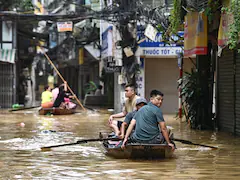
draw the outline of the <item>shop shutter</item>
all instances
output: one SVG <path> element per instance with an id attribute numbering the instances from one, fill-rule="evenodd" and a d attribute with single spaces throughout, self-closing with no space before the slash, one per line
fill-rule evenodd
<path id="1" fill-rule="evenodd" d="M 8 63 L 0 63 L 0 108 L 8 108 L 12 106 L 14 97 L 13 99 L 14 94 L 13 92 L 14 74 L 14 70 L 13 66 L 15 65 Z"/>
<path id="2" fill-rule="evenodd" d="M 218 125 L 219 129 L 225 131 L 234 133 L 234 123 L 235 119 L 234 112 L 234 95 L 235 97 L 234 90 L 234 53 L 227 48 L 225 48 L 222 53 L 222 55 L 219 59 L 218 68 Z"/>
<path id="3" fill-rule="evenodd" d="M 240 54 L 238 53 L 236 53 L 236 72 L 235 79 L 236 87 L 235 94 L 236 92 L 235 109 L 235 133 L 238 135 L 240 135 Z"/>

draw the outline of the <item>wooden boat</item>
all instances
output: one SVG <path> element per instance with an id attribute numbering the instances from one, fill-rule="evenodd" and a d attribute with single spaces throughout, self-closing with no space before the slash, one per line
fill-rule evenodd
<path id="1" fill-rule="evenodd" d="M 131 158 L 136 159 L 136 158 L 145 159 L 152 159 L 169 158 L 173 156 L 173 152 L 175 151 L 172 151 L 171 147 L 165 144 L 147 144 L 133 143 L 127 144 L 125 149 L 123 149 L 118 145 L 115 143 L 111 141 L 105 141 L 104 140 L 103 145 L 106 150 L 106 154 L 115 158 L 121 158 L 119 159 L 127 158 L 127 159 Z"/>
<path id="2" fill-rule="evenodd" d="M 75 109 L 70 109 L 54 108 L 41 108 L 39 111 L 39 115 L 53 114 L 54 115 L 67 115 L 75 113 Z"/>

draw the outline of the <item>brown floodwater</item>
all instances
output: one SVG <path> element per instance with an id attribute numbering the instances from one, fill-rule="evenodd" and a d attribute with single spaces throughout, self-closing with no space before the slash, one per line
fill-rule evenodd
<path id="1" fill-rule="evenodd" d="M 169 115 L 165 117 L 167 125 L 172 125 L 175 138 L 185 139 L 197 143 L 205 144 L 218 147 L 217 151 L 209 148 L 178 143 L 173 158 L 157 160 L 144 160 L 116 159 L 106 156 L 105 151 L 100 142 L 93 142 L 84 144 L 54 148 L 50 151 L 44 152 L 40 150 L 40 147 L 65 143 L 75 142 L 80 139 L 89 138 L 98 138 L 99 132 L 109 132 L 110 130 L 107 126 L 107 121 L 109 114 L 105 111 L 98 112 L 90 111 L 86 114 L 77 113 L 77 114 L 65 116 L 39 116 L 36 109 L 26 111 L 18 111 L 10 113 L 6 111 L 0 111 L 0 179 L 6 180 L 19 179 L 72 179 L 118 179 L 168 179 L 172 180 L 179 179 L 240 179 L 240 138 L 226 133 L 207 131 L 197 131 L 189 129 L 185 122 L 181 123 Z"/>

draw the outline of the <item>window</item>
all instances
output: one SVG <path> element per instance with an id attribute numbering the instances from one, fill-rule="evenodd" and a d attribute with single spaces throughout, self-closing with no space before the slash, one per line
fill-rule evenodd
<path id="1" fill-rule="evenodd" d="M 13 33 L 13 25 L 11 21 L 2 21 L 2 23 L 0 23 L 1 32 L 0 39 L 0 48 L 3 49 L 12 49 Z"/>

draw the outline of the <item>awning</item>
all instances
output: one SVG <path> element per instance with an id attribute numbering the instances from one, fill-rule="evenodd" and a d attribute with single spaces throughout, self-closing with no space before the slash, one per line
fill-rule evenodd
<path id="1" fill-rule="evenodd" d="M 100 60 L 100 50 L 93 47 L 95 46 L 92 45 L 85 45 L 84 47 L 94 59 L 99 60 Z"/>
<path id="2" fill-rule="evenodd" d="M 10 63 L 15 63 L 15 58 L 16 50 L 14 49 L 0 49 L 0 61 Z"/>

